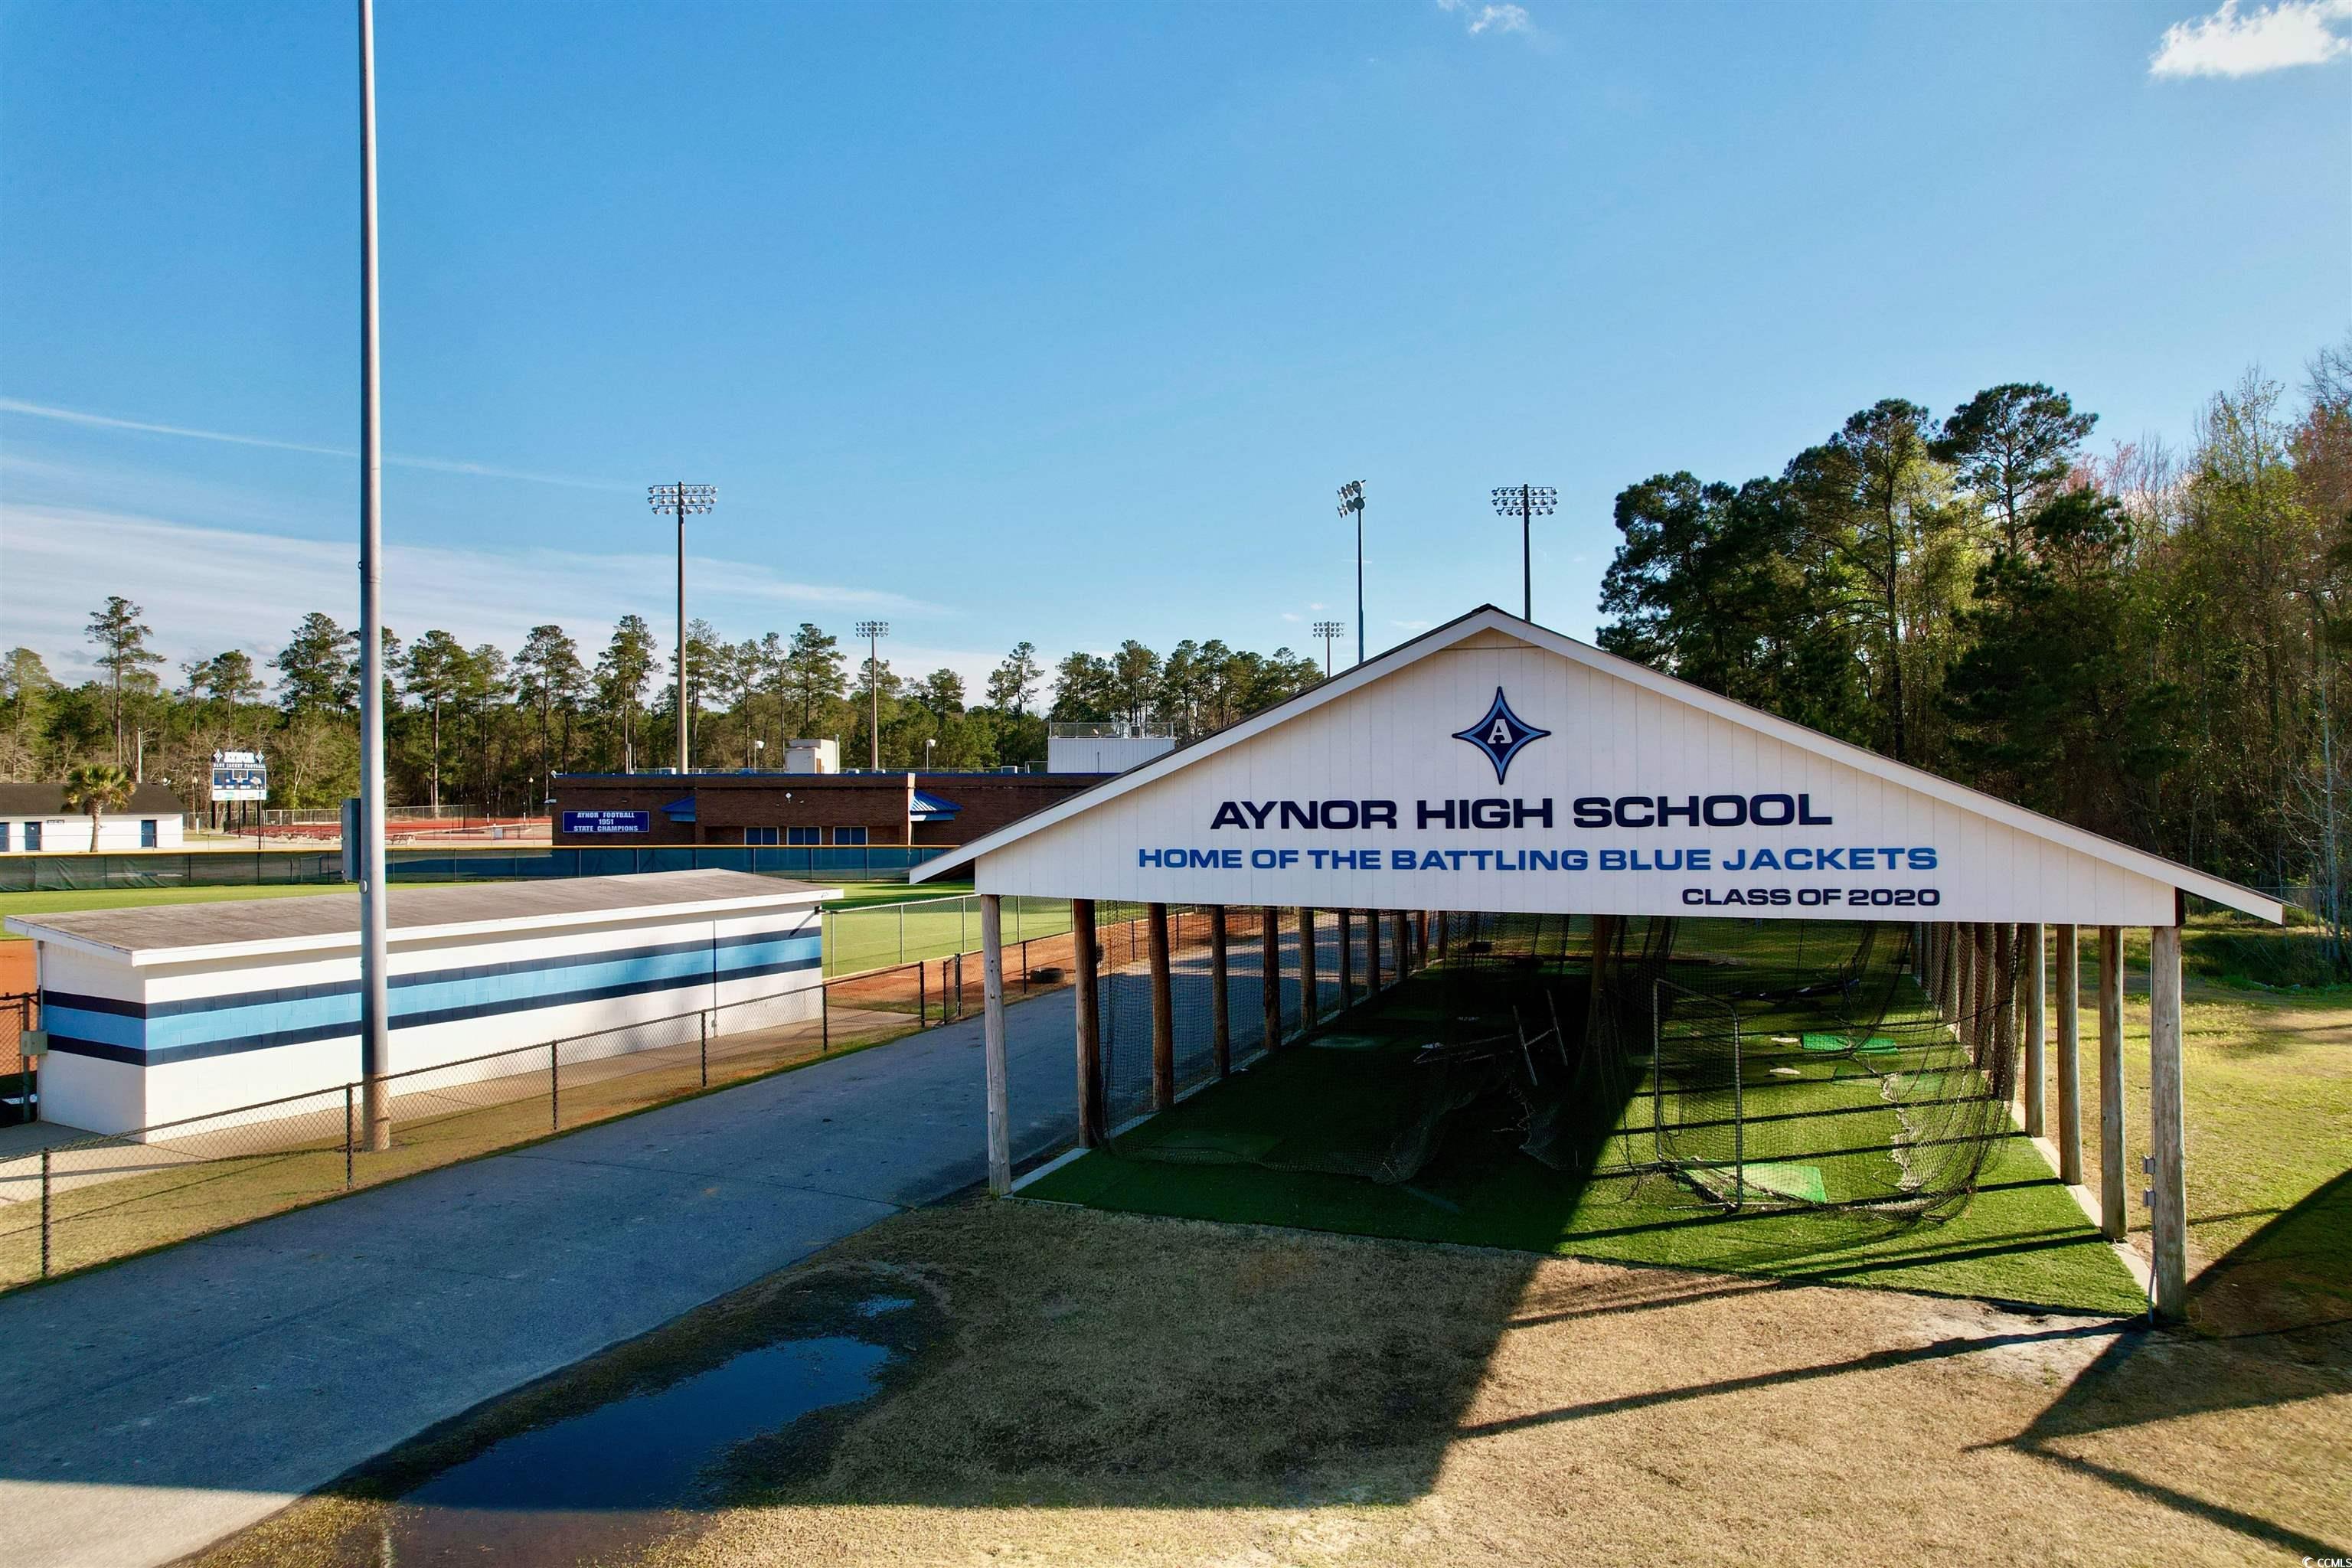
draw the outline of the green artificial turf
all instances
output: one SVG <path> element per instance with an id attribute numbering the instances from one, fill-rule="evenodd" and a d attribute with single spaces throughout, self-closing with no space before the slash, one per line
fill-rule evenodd
<path id="1" fill-rule="evenodd" d="M 1329 1169 L 1384 1144 L 1427 1086 L 1411 1058 L 1429 1036 L 1425 1006 L 1349 1015 L 1346 1049 L 1286 1048 L 1128 1131 L 1112 1150 L 1093 1152 L 1030 1184 L 1024 1195 L 1123 1211 L 1498 1247 L 1827 1282 L 1852 1282 L 2124 1315 L 2144 1309 L 2144 1296 L 2030 1143 L 2021 1136 L 2002 1137 L 1988 1153 L 1977 1194 L 1948 1219 L 1916 1221 L 1868 1212 L 1784 1207 L 1727 1211 L 1685 1180 L 1609 1173 L 1651 1158 L 1648 1099 L 1633 1100 L 1595 1176 L 1559 1172 L 1518 1152 L 1517 1130 L 1457 1117 L 1435 1156 L 1405 1184 L 1387 1184 Z M 1901 1128 L 1871 1066 L 1802 1049 L 1787 1053 L 1799 1076 L 1749 1079 L 1744 1150 L 1748 1196 L 1837 1200 L 1884 1195 L 1901 1173 L 1888 1150 Z M 1735 1182 L 1728 1130 L 1704 1157 L 1723 1166 L 1711 1189 L 1727 1196 Z"/>

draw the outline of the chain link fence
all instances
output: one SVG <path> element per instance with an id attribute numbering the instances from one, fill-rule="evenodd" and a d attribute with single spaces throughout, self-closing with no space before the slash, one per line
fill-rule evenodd
<path id="1" fill-rule="evenodd" d="M 37 999 L 34 994 L 0 994 L 0 1126 L 9 1126 L 34 1119 L 38 1072 L 32 1059 L 23 1055 L 23 1036 L 37 1026 Z"/>
<path id="2" fill-rule="evenodd" d="M 388 1076 L 390 1122 L 381 1147 L 372 1147 L 362 1086 L 351 1083 L 111 1136 L 68 1136 L 0 1158 L 0 1289 L 84 1268 L 732 1083 L 764 1076 L 825 1054 L 913 1032 L 925 1016 L 915 1009 L 829 1043 L 824 994 L 814 986 L 543 1042 Z M 774 1023 L 780 1003 L 804 998 L 808 1016 Z"/>
<path id="3" fill-rule="evenodd" d="M 979 950 L 981 927 L 980 900 L 976 894 L 824 910 L 826 973 L 844 976 Z M 1002 930 L 1006 953 L 1008 992 L 1014 990 L 1013 952 L 1027 943 L 1042 956 L 1055 939 L 1062 941 L 1059 961 L 1066 968 L 1070 957 L 1068 941 L 1073 928 L 1070 902 L 1066 900 L 1008 895 L 1002 898 Z M 1105 901 L 1097 903 L 1097 925 L 1105 930 L 1141 919 L 1144 905 Z"/>

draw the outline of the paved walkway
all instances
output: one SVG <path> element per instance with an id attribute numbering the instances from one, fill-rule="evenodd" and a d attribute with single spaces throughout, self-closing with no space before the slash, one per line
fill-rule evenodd
<path id="1" fill-rule="evenodd" d="M 977 1017 L 897 1043 L 372 1191 L 0 1300 L 0 1552 L 14 1568 L 124 1568 L 168 1562 L 253 1521 L 431 1425 L 765 1276 L 892 1213 L 946 1196 L 985 1177 L 981 1026 Z M 1014 1156 L 1026 1159 L 1074 1135 L 1070 998 L 1064 992 L 1008 1009 Z"/>

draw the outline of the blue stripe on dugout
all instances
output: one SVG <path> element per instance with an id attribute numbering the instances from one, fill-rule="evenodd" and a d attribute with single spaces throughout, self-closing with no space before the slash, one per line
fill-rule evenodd
<path id="1" fill-rule="evenodd" d="M 819 936 L 757 934 L 699 943 L 502 964 L 394 977 L 392 1026 L 401 1028 L 530 1010 L 814 969 L 822 962 Z M 55 1051 L 151 1066 L 348 1036 L 358 1028 L 357 984 L 345 983 L 142 1006 L 65 993 L 44 992 L 43 1013 Z"/>

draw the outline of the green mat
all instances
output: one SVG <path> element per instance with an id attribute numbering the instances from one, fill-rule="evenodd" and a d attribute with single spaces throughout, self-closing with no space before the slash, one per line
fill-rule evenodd
<path id="1" fill-rule="evenodd" d="M 1822 1033 L 1807 1033 L 1801 1036 L 1801 1046 L 1806 1051 L 1843 1053 L 1852 1049 L 1870 1053 L 1895 1051 L 1902 1048 L 1896 1041 L 1882 1037 L 1873 1037 L 1856 1045 L 1846 1037 Z"/>
<path id="2" fill-rule="evenodd" d="M 1205 1128 L 1180 1128 L 1152 1140 L 1145 1157 L 1184 1163 L 1244 1163 L 1259 1161 L 1281 1142 L 1280 1135 L 1269 1132 L 1250 1132 Z"/>
<path id="3" fill-rule="evenodd" d="M 1394 1046 L 1397 1042 L 1392 1038 L 1354 1034 L 1332 1034 L 1315 1037 L 1306 1042 L 1307 1047 L 1326 1050 L 1358 1051 L 1380 1049 Z"/>
<path id="4" fill-rule="evenodd" d="M 1815 1165 L 1764 1162 L 1745 1163 L 1740 1173 L 1746 1188 L 1755 1194 L 1781 1197 L 1817 1204 L 1828 1201 L 1821 1169 Z"/>

